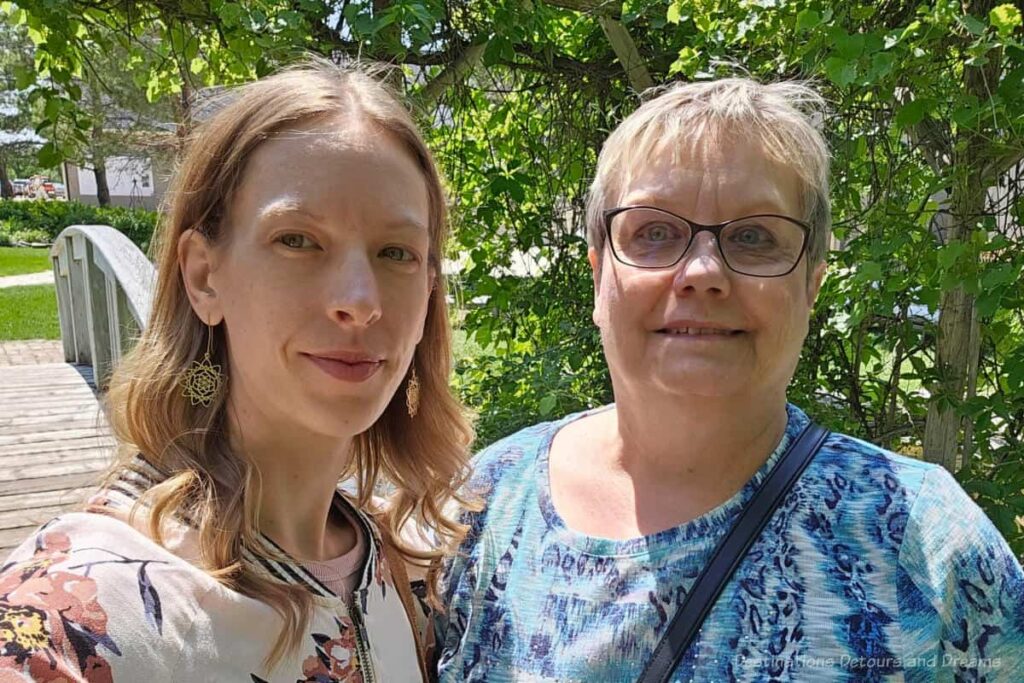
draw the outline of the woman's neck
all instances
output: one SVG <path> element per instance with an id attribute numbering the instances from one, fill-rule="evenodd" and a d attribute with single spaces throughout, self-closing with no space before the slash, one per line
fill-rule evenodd
<path id="1" fill-rule="evenodd" d="M 258 469 L 261 492 L 259 515 L 259 529 L 293 557 L 304 560 L 325 560 L 337 557 L 354 547 L 356 536 L 350 525 L 331 513 L 338 482 L 349 461 L 353 440 L 310 433 L 289 424 L 274 424 L 264 416 L 257 416 L 242 409 L 232 410 L 232 446 Z"/>
<path id="2" fill-rule="evenodd" d="M 723 487 L 734 490 L 737 478 L 740 484 L 749 479 L 766 460 L 782 437 L 786 425 L 785 396 L 773 399 L 733 396 L 725 398 L 701 396 L 665 396 L 656 400 L 621 399 L 616 394 L 614 432 L 617 442 L 611 451 L 613 464 L 641 478 L 708 490 Z"/>
<path id="3" fill-rule="evenodd" d="M 576 531 L 603 538 L 626 539 L 649 535 L 688 522 L 725 502 L 742 487 L 765 461 L 782 437 L 787 420 L 784 399 L 752 401 L 692 399 L 668 396 L 640 401 L 617 390 L 616 410 L 604 411 L 565 426 L 554 438 L 549 461 L 549 476 L 554 506 L 568 526 Z"/>
<path id="4" fill-rule="evenodd" d="M 733 396 L 725 398 L 696 396 L 665 396 L 655 400 L 616 395 L 615 426 L 616 445 L 611 451 L 613 464 L 636 478 L 706 491 L 723 487 L 731 493 L 748 480 L 764 462 L 782 438 L 787 421 L 784 397 L 759 397 Z"/>

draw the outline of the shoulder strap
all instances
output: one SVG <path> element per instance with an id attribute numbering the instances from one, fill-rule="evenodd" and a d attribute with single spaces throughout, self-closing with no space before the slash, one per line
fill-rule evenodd
<path id="1" fill-rule="evenodd" d="M 410 627 L 412 631 L 417 651 L 417 657 L 423 681 L 431 680 L 427 666 L 427 654 L 425 645 L 419 629 L 414 597 L 405 566 L 405 561 L 394 546 L 389 532 L 384 524 L 379 524 L 381 539 L 381 544 L 387 567 L 390 573 L 393 585 L 407 615 Z"/>
<path id="2" fill-rule="evenodd" d="M 726 585 L 751 546 L 761 533 L 782 500 L 802 473 L 829 434 L 827 430 L 811 422 L 793 442 L 773 468 L 717 547 L 710 561 L 704 568 L 673 618 L 637 683 L 667 683 Z"/>

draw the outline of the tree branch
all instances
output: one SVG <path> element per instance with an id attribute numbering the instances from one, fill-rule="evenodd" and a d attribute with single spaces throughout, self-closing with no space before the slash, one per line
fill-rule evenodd
<path id="1" fill-rule="evenodd" d="M 484 41 L 467 47 L 450 65 L 446 67 L 419 92 L 418 99 L 422 105 L 427 106 L 433 105 L 446 89 L 464 80 L 479 64 L 482 60 L 488 41 Z"/>

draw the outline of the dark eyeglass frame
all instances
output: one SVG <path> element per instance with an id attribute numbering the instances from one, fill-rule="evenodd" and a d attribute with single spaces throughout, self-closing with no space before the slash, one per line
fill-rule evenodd
<path id="1" fill-rule="evenodd" d="M 715 243 L 724 264 L 731 270 L 739 274 L 752 277 L 767 278 L 782 277 L 791 273 L 799 264 L 806 250 L 810 228 L 806 222 L 780 214 L 762 213 L 745 216 L 718 224 L 701 224 L 688 219 L 656 206 L 644 205 L 635 205 L 606 209 L 602 213 L 604 219 L 607 243 L 615 259 L 626 266 L 649 270 L 657 270 L 675 267 L 687 254 L 697 234 L 704 231 L 711 232 L 715 239 Z M 731 265 L 722 248 L 720 238 L 721 231 L 731 224 L 759 217 L 781 218 L 801 227 L 803 236 L 800 251 L 792 266 L 783 273 L 768 275 L 753 274 L 736 269 Z M 631 263 L 623 259 L 615 249 L 611 234 L 612 220 L 619 214 L 632 209 L 650 209 L 673 217 L 690 226 L 691 234 L 688 243 L 678 258 L 669 265 L 647 266 Z"/>

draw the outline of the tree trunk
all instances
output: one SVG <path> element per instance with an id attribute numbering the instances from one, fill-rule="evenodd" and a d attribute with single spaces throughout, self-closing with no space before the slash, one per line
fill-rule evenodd
<path id="1" fill-rule="evenodd" d="M 181 81 L 181 93 L 175 107 L 177 118 L 177 153 L 179 157 L 183 155 L 186 145 L 186 141 L 192 130 L 193 126 L 192 98 L 193 92 L 188 69 L 182 58 L 178 59 L 179 74 Z"/>
<path id="2" fill-rule="evenodd" d="M 937 347 L 937 365 L 940 375 L 939 381 L 930 388 L 932 394 L 926 422 L 923 448 L 925 460 L 943 465 L 953 474 L 957 471 L 961 421 L 957 409 L 964 398 L 970 362 L 970 342 L 974 316 L 974 297 L 964 291 L 962 285 L 943 293 L 940 306 Z"/>
<path id="3" fill-rule="evenodd" d="M 7 159 L 2 155 L 0 155 L 0 196 L 4 199 L 12 199 L 14 196 L 13 186 L 9 178 L 7 168 Z"/>
<path id="4" fill-rule="evenodd" d="M 939 464 L 956 474 L 961 462 L 961 428 L 964 422 L 958 410 L 965 399 L 972 384 L 970 378 L 976 375 L 979 356 L 980 339 L 975 338 L 978 321 L 975 299 L 961 283 L 941 294 L 936 349 L 937 382 L 928 388 L 931 394 L 923 441 L 924 459 Z M 950 222 L 945 231 L 946 244 L 969 243 L 985 207 L 987 192 L 980 171 L 984 157 L 984 140 L 972 135 L 960 152 L 955 153 L 952 167 L 958 171 L 950 189 Z M 969 458 L 971 453 L 963 453 L 963 459 Z"/>
<path id="5" fill-rule="evenodd" d="M 107 180 L 105 160 L 102 156 L 94 155 L 93 164 L 97 190 L 97 201 L 99 206 L 104 207 L 110 206 L 111 201 L 109 188 Z"/>
<path id="6" fill-rule="evenodd" d="M 936 353 L 937 382 L 929 388 L 931 393 L 923 443 L 924 459 L 941 464 L 955 474 L 961 462 L 971 458 L 971 453 L 961 453 L 961 428 L 964 424 L 959 409 L 973 384 L 971 377 L 976 376 L 979 359 L 980 338 L 974 339 L 978 318 L 974 296 L 968 293 L 961 284 L 941 294 Z M 984 170 L 992 163 L 993 150 L 988 137 L 989 131 L 963 129 L 956 134 L 950 149 L 952 178 L 949 199 L 952 220 L 948 243 L 970 243 L 973 232 L 979 228 L 979 220 L 986 206 L 987 184 Z M 990 84 L 998 82 L 1002 59 L 990 56 L 987 64 L 966 67 L 963 74 L 963 90 L 983 101 L 990 99 Z M 987 16 L 996 0 L 975 0 L 967 9 L 976 16 Z"/>

